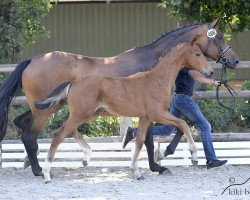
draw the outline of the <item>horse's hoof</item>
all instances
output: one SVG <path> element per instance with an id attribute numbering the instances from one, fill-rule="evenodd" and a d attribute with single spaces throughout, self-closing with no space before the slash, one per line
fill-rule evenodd
<path id="1" fill-rule="evenodd" d="M 146 178 L 143 176 L 139 176 L 141 177 L 137 177 L 137 180 L 144 180 Z"/>
<path id="2" fill-rule="evenodd" d="M 161 166 L 159 173 L 160 174 L 165 173 L 172 174 L 172 173 L 168 168 L 162 167 Z"/>
<path id="3" fill-rule="evenodd" d="M 40 166 L 38 169 L 32 169 L 33 174 L 36 176 L 43 176 L 42 169 Z"/>
<path id="4" fill-rule="evenodd" d="M 43 173 L 41 172 L 36 172 L 38 173 L 32 173 L 36 176 L 43 176 Z"/>
<path id="5" fill-rule="evenodd" d="M 191 160 L 193 166 L 198 166 L 198 160 Z"/>
<path id="6" fill-rule="evenodd" d="M 87 167 L 88 166 L 88 162 L 86 160 L 82 160 L 83 167 Z"/>

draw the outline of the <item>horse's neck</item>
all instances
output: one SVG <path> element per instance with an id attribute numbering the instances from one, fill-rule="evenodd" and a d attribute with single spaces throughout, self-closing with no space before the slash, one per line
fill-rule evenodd
<path id="1" fill-rule="evenodd" d="M 158 39 L 153 42 L 149 45 L 145 46 L 146 48 L 150 48 L 152 52 L 154 52 L 155 55 L 158 55 L 157 60 L 163 54 L 167 52 L 176 46 L 180 43 L 186 42 L 195 34 L 197 34 L 195 30 L 200 25 L 188 25 L 183 27 L 182 27 L 165 34 Z"/>
<path id="2" fill-rule="evenodd" d="M 150 44 L 142 47 L 138 47 L 136 48 L 123 53 L 118 56 L 118 60 L 124 60 L 122 63 L 120 71 L 126 75 L 135 74 L 133 73 L 147 71 L 151 69 L 155 66 L 159 59 L 162 55 L 163 54 L 167 52 L 174 47 L 179 43 L 186 41 L 190 38 L 193 33 L 192 29 L 193 29 L 197 26 L 188 26 L 181 29 L 181 28 L 175 31 L 173 31 L 162 36 L 158 39 Z M 126 58 L 130 58 L 129 60 Z"/>

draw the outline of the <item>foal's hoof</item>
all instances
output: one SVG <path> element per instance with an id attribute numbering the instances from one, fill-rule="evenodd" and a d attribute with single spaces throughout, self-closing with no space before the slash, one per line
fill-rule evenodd
<path id="1" fill-rule="evenodd" d="M 83 167 L 87 167 L 88 166 L 88 162 L 86 160 L 82 160 Z"/>
<path id="2" fill-rule="evenodd" d="M 47 184 L 53 181 L 50 179 L 46 180 L 44 180 L 44 183 Z"/>
<path id="3" fill-rule="evenodd" d="M 198 166 L 198 160 L 191 160 L 193 166 Z"/>

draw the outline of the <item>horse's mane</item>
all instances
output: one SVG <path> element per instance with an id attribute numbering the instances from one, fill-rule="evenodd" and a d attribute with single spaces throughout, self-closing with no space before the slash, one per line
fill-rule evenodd
<path id="1" fill-rule="evenodd" d="M 179 48 L 183 46 L 186 42 L 181 42 L 183 43 L 179 43 L 175 46 L 170 49 L 166 52 L 162 54 L 159 58 L 157 63 L 156 64 L 166 55 L 173 51 L 174 50 Z"/>
<path id="2" fill-rule="evenodd" d="M 178 27 L 169 31 L 167 31 L 156 37 L 155 39 L 148 43 L 148 44 L 136 47 L 134 48 L 148 47 L 155 43 L 164 37 L 175 32 L 180 31 L 178 30 L 189 28 L 195 26 L 195 27 L 203 24 L 199 23 L 195 23 L 197 24 L 190 24 L 184 25 L 180 27 Z"/>
<path id="3" fill-rule="evenodd" d="M 152 69 L 148 71 L 138 72 L 129 76 L 130 77 L 137 77 L 147 73 L 150 73 L 151 70 L 155 70 L 157 65 L 158 65 L 158 64 L 163 58 L 163 57 L 167 56 L 172 52 L 177 49 L 182 47 L 185 43 L 188 43 L 186 42 L 181 42 L 183 43 L 179 43 L 175 46 L 170 49 L 166 52 L 162 54 L 159 58 L 154 64 Z"/>

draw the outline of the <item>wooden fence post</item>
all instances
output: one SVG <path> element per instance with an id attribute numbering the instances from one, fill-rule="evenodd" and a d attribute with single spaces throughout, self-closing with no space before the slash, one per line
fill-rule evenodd
<path id="1" fill-rule="evenodd" d="M 120 120 L 120 135 L 122 136 L 126 133 L 127 129 L 127 128 L 132 126 L 132 118 L 130 117 L 122 117 L 121 115 Z"/>

